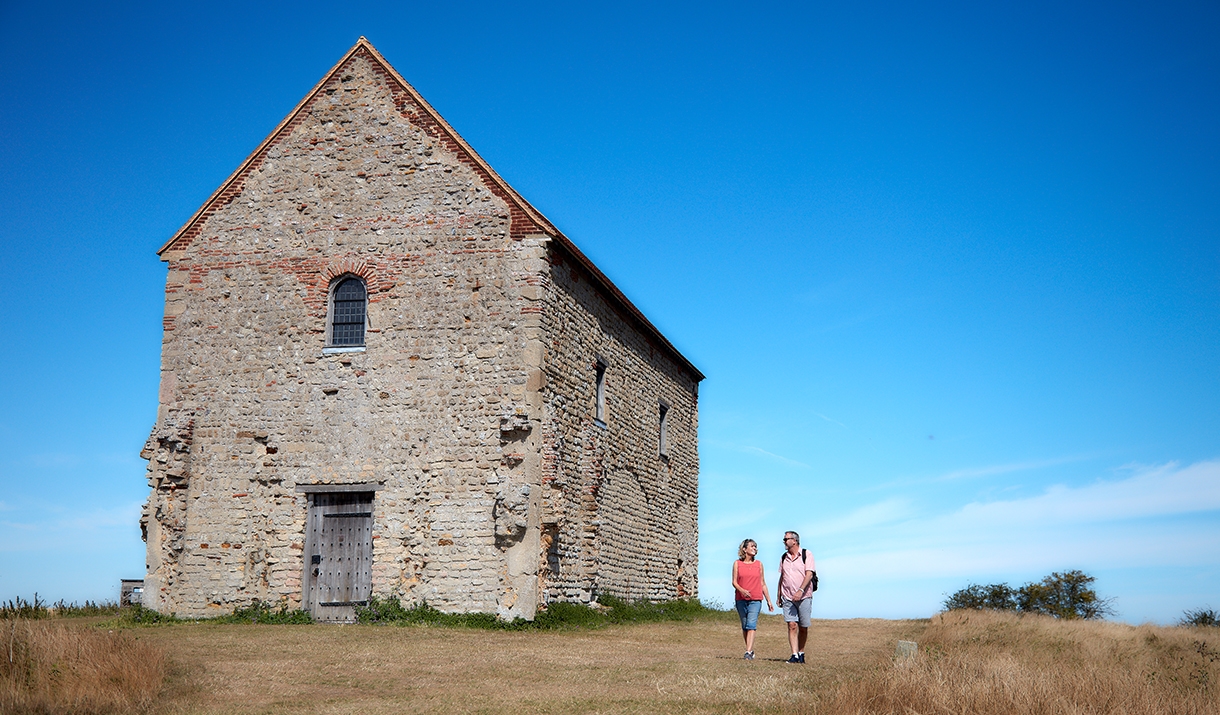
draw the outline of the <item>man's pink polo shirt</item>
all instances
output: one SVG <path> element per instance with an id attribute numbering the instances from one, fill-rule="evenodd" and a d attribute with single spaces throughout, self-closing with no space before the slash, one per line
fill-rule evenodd
<path id="1" fill-rule="evenodd" d="M 812 583 L 808 586 L 802 595 L 798 590 L 806 575 L 806 571 L 816 571 L 815 561 L 812 553 L 806 552 L 806 558 L 803 564 L 799 550 L 795 558 L 791 558 L 786 551 L 781 559 L 782 582 L 780 595 L 786 600 L 798 601 L 813 596 Z"/>

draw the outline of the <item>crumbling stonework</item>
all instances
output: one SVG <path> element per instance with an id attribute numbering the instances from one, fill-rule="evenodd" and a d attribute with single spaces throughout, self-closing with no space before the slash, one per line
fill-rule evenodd
<path id="1" fill-rule="evenodd" d="M 602 593 L 658 599 L 697 595 L 697 386 L 701 376 L 569 241 L 496 175 L 363 38 L 159 253 L 168 264 L 159 416 L 144 451 L 151 493 L 141 520 L 149 550 L 144 603 L 160 611 L 195 616 L 226 612 L 257 599 L 303 604 L 311 567 L 305 526 L 315 493 L 352 490 L 371 500 L 371 593 L 454 611 L 483 611 L 529 618 L 549 600 L 588 600 Z M 365 342 L 357 349 L 326 348 L 331 287 L 350 275 L 367 287 Z M 595 365 L 606 364 L 606 420 L 594 423 Z M 658 408 L 667 405 L 669 454 L 660 455 Z"/>

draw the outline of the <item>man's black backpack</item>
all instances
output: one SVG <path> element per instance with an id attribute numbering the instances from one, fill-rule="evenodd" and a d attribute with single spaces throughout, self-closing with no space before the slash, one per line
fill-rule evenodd
<path id="1" fill-rule="evenodd" d="M 816 570 L 812 571 L 811 590 L 815 592 L 818 590 L 818 576 Z M 782 581 L 783 577 L 782 560 L 785 559 L 787 554 L 785 552 L 785 555 L 781 556 L 781 567 L 779 579 L 779 583 L 777 585 L 777 595 L 782 592 Z M 807 562 L 807 550 L 803 548 L 801 550 L 801 559 L 803 565 Z"/>

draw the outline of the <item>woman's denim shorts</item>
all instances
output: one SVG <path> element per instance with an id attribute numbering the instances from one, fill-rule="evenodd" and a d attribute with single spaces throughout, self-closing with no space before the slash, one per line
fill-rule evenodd
<path id="1" fill-rule="evenodd" d="M 743 630 L 757 630 L 757 621 L 761 610 L 762 600 L 736 600 L 735 605 L 740 618 Z"/>

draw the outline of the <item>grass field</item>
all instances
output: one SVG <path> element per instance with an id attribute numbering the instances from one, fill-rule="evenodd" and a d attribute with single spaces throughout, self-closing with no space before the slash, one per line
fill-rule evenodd
<path id="1" fill-rule="evenodd" d="M 150 695 L 140 696 L 148 678 L 127 674 L 135 695 L 111 701 L 79 699 L 73 704 L 13 700 L 11 683 L 0 702 L 6 712 L 299 713 L 485 712 L 490 713 L 1078 713 L 1218 713 L 1220 631 L 1214 628 L 1155 628 L 984 612 L 952 612 L 927 621 L 842 620 L 814 622 L 807 666 L 788 665 L 784 625 L 775 617 L 761 617 L 755 662 L 744 662 L 736 614 L 708 614 L 692 621 L 610 626 L 593 630 L 497 631 L 437 627 L 281 625 L 186 623 L 113 630 L 96 618 L 24 623 L 30 627 L 72 630 L 111 645 L 120 644 L 131 669 L 163 678 Z M 899 639 L 918 641 L 921 649 L 915 658 L 895 664 L 892 654 Z M 60 663 L 60 686 L 71 682 L 72 666 Z M 105 682 L 118 672 L 95 674 Z"/>

